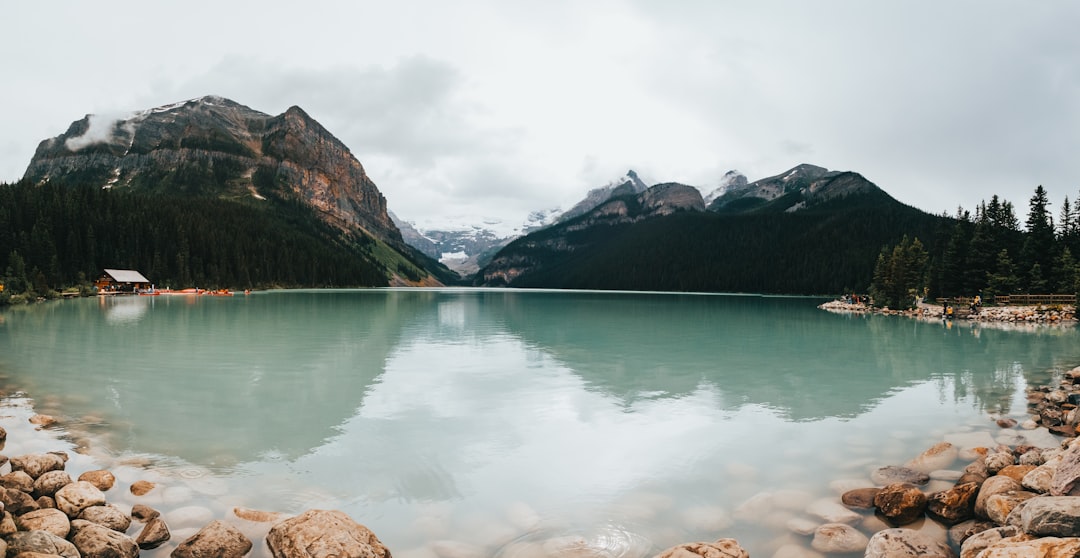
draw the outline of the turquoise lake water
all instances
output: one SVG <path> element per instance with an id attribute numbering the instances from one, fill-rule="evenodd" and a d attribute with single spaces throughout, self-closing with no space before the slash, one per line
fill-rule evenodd
<path id="1" fill-rule="evenodd" d="M 1003 415 L 1025 420 L 1024 386 L 1048 383 L 1080 362 L 1080 338 L 1075 327 L 1010 328 L 828 313 L 815 307 L 824 299 L 713 295 L 487 290 L 386 290 L 268 291 L 236 297 L 114 297 L 52 302 L 0 312 L 0 370 L 15 417 L 20 403 L 61 419 L 62 428 L 48 432 L 80 454 L 68 468 L 109 467 L 125 483 L 145 478 L 161 485 L 147 496 L 133 498 L 123 485 L 106 495 L 121 506 L 143 501 L 166 512 L 175 540 L 143 556 L 165 556 L 183 536 L 238 506 L 293 514 L 311 508 L 341 509 L 373 530 L 397 557 L 649 556 L 676 543 L 734 536 L 755 556 L 771 556 L 784 545 L 809 546 L 809 537 L 792 533 L 788 521 L 807 517 L 807 502 L 839 498 L 838 486 L 867 480 L 870 471 L 884 465 L 901 464 L 952 433 L 1035 436 L 1046 432 L 999 429 L 992 420 Z M 264 528 L 231 518 L 254 535 Z M 6 453 L 20 448 L 13 432 Z"/>

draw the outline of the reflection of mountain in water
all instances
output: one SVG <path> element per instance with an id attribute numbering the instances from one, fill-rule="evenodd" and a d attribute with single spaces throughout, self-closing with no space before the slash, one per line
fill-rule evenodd
<path id="1" fill-rule="evenodd" d="M 292 293 L 221 299 L 185 297 L 134 297 L 113 301 L 74 300 L 49 308 L 47 319 L 37 312 L 11 316 L 30 320 L 19 324 L 13 318 L 0 337 L 0 347 L 32 365 L 33 370 L 20 371 L 14 382 L 33 396 L 51 396 L 38 404 L 39 411 L 77 418 L 89 413 L 105 415 L 86 419 L 106 421 L 109 434 L 120 438 L 109 442 L 112 449 L 173 455 L 180 453 L 199 464 L 224 466 L 256 458 L 268 450 L 285 458 L 295 458 L 323 444 L 345 420 L 354 415 L 370 385 L 382 374 L 386 357 L 399 343 L 403 324 L 416 314 L 434 311 L 422 294 L 320 292 Z M 117 322 L 117 315 L 142 318 Z M 223 304 L 234 306 L 222 313 Z"/>
<path id="2" fill-rule="evenodd" d="M 794 421 L 855 416 L 867 410 L 894 391 L 918 383 L 937 381 L 956 398 L 973 396 L 981 409 L 1007 412 L 1009 399 L 1021 379 L 1044 384 L 1046 371 L 1061 362 L 1074 362 L 1078 356 L 1073 331 L 1030 333 L 985 330 L 974 336 L 971 329 L 946 330 L 940 322 L 919 322 L 901 318 L 840 316 L 817 310 L 812 299 L 724 296 L 581 294 L 569 297 L 522 293 L 504 301 L 507 324 L 511 331 L 559 358 L 594 387 L 630 402 L 644 398 L 690 395 L 702 382 L 712 384 L 723 394 L 724 404 L 736 408 L 749 403 L 772 408 Z M 1023 335 L 1022 342 L 1047 355 L 1032 369 L 1019 368 L 1002 337 Z M 956 374 L 955 384 L 941 380 Z"/>

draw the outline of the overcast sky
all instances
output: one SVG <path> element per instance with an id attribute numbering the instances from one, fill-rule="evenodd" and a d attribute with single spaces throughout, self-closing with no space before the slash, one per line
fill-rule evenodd
<path id="1" fill-rule="evenodd" d="M 587 192 L 634 168 L 648 184 L 675 181 L 712 189 L 728 169 L 737 169 L 753 180 L 777 174 L 801 162 L 859 172 L 905 203 L 936 213 L 974 205 L 996 193 L 1015 203 L 1022 217 L 1036 184 L 1047 187 L 1055 217 L 1063 199 L 1080 197 L 1080 1 L 722 1 L 627 0 L 292 2 L 273 1 L 139 2 L 6 2 L 0 11 L 4 25 L 0 62 L 0 181 L 20 179 L 39 141 L 57 135 L 86 114 L 116 114 L 215 93 L 272 115 L 298 104 L 351 148 L 399 217 L 422 224 L 481 219 L 521 220 L 530 210 L 570 206 Z"/>

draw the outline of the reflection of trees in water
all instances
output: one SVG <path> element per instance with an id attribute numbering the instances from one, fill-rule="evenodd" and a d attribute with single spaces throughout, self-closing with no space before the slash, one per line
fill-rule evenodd
<path id="1" fill-rule="evenodd" d="M 874 333 L 870 339 L 879 367 L 898 378 L 917 379 L 921 377 L 938 381 L 943 395 L 951 387 L 953 400 L 972 398 L 977 409 L 989 413 L 1007 414 L 1012 412 L 1013 394 L 1024 386 L 1045 384 L 1064 366 L 1080 363 L 1080 355 L 1076 348 L 1077 331 L 1073 328 L 1040 327 L 1032 328 L 1009 328 L 989 327 L 963 322 L 951 325 L 937 320 L 916 320 L 905 318 L 875 316 L 867 319 L 868 329 Z M 913 369 L 929 373 L 912 373 Z"/>
<path id="2" fill-rule="evenodd" d="M 723 396 L 723 405 L 737 408 L 749 403 L 773 408 L 793 421 L 856 416 L 899 389 L 929 381 L 938 382 L 943 391 L 954 385 L 953 399 L 973 398 L 979 410 L 1009 413 L 1012 394 L 1025 382 L 1045 383 L 1045 371 L 1062 362 L 1076 362 L 1075 330 L 1022 332 L 983 330 L 977 336 L 967 328 L 947 329 L 944 324 L 895 317 L 834 315 L 816 309 L 814 300 L 784 298 L 587 294 L 549 298 L 525 293 L 505 306 L 510 330 L 559 358 L 591 385 L 623 400 L 627 405 L 641 398 L 686 396 L 705 383 L 713 384 Z"/>
<path id="3" fill-rule="evenodd" d="M 38 399 L 37 410 L 68 417 L 70 426 L 109 435 L 112 449 L 167 454 L 179 447 L 200 449 L 192 458 L 204 465 L 225 465 L 253 459 L 267 450 L 268 439 L 275 453 L 291 459 L 323 444 L 360 406 L 367 389 L 383 371 L 386 357 L 399 345 L 404 323 L 433 310 L 425 298 L 382 293 L 317 292 L 269 294 L 229 299 L 195 299 L 191 297 L 127 298 L 123 304 L 143 310 L 123 312 L 124 316 L 141 316 L 137 320 L 117 322 L 115 309 L 108 301 L 69 301 L 20 316 L 3 341 L 26 368 L 15 379 L 19 387 Z M 31 344 L 51 349 L 47 355 L 39 352 Z"/>

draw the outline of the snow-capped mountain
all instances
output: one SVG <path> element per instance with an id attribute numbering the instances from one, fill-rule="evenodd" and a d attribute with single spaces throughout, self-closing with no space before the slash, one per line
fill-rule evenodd
<path id="1" fill-rule="evenodd" d="M 463 276 L 475 273 L 499 249 L 518 237 L 551 225 L 562 213 L 560 208 L 532 211 L 523 222 L 517 223 L 489 218 L 472 221 L 468 219 L 442 220 L 436 223 L 421 223 L 406 221 L 391 213 L 391 217 L 401 231 L 404 241 Z"/>
<path id="2" fill-rule="evenodd" d="M 702 193 L 706 207 L 714 200 L 731 190 L 744 187 L 749 183 L 747 177 L 736 170 L 728 170 L 721 178 L 718 185 L 712 191 L 707 193 L 703 189 Z"/>
<path id="3" fill-rule="evenodd" d="M 613 197 L 631 194 L 635 195 L 643 192 L 649 187 L 639 177 L 635 171 L 629 170 L 626 174 L 619 178 L 610 182 L 604 186 L 589 191 L 584 199 L 579 202 L 560 216 L 556 221 L 563 222 L 585 214 Z"/>

